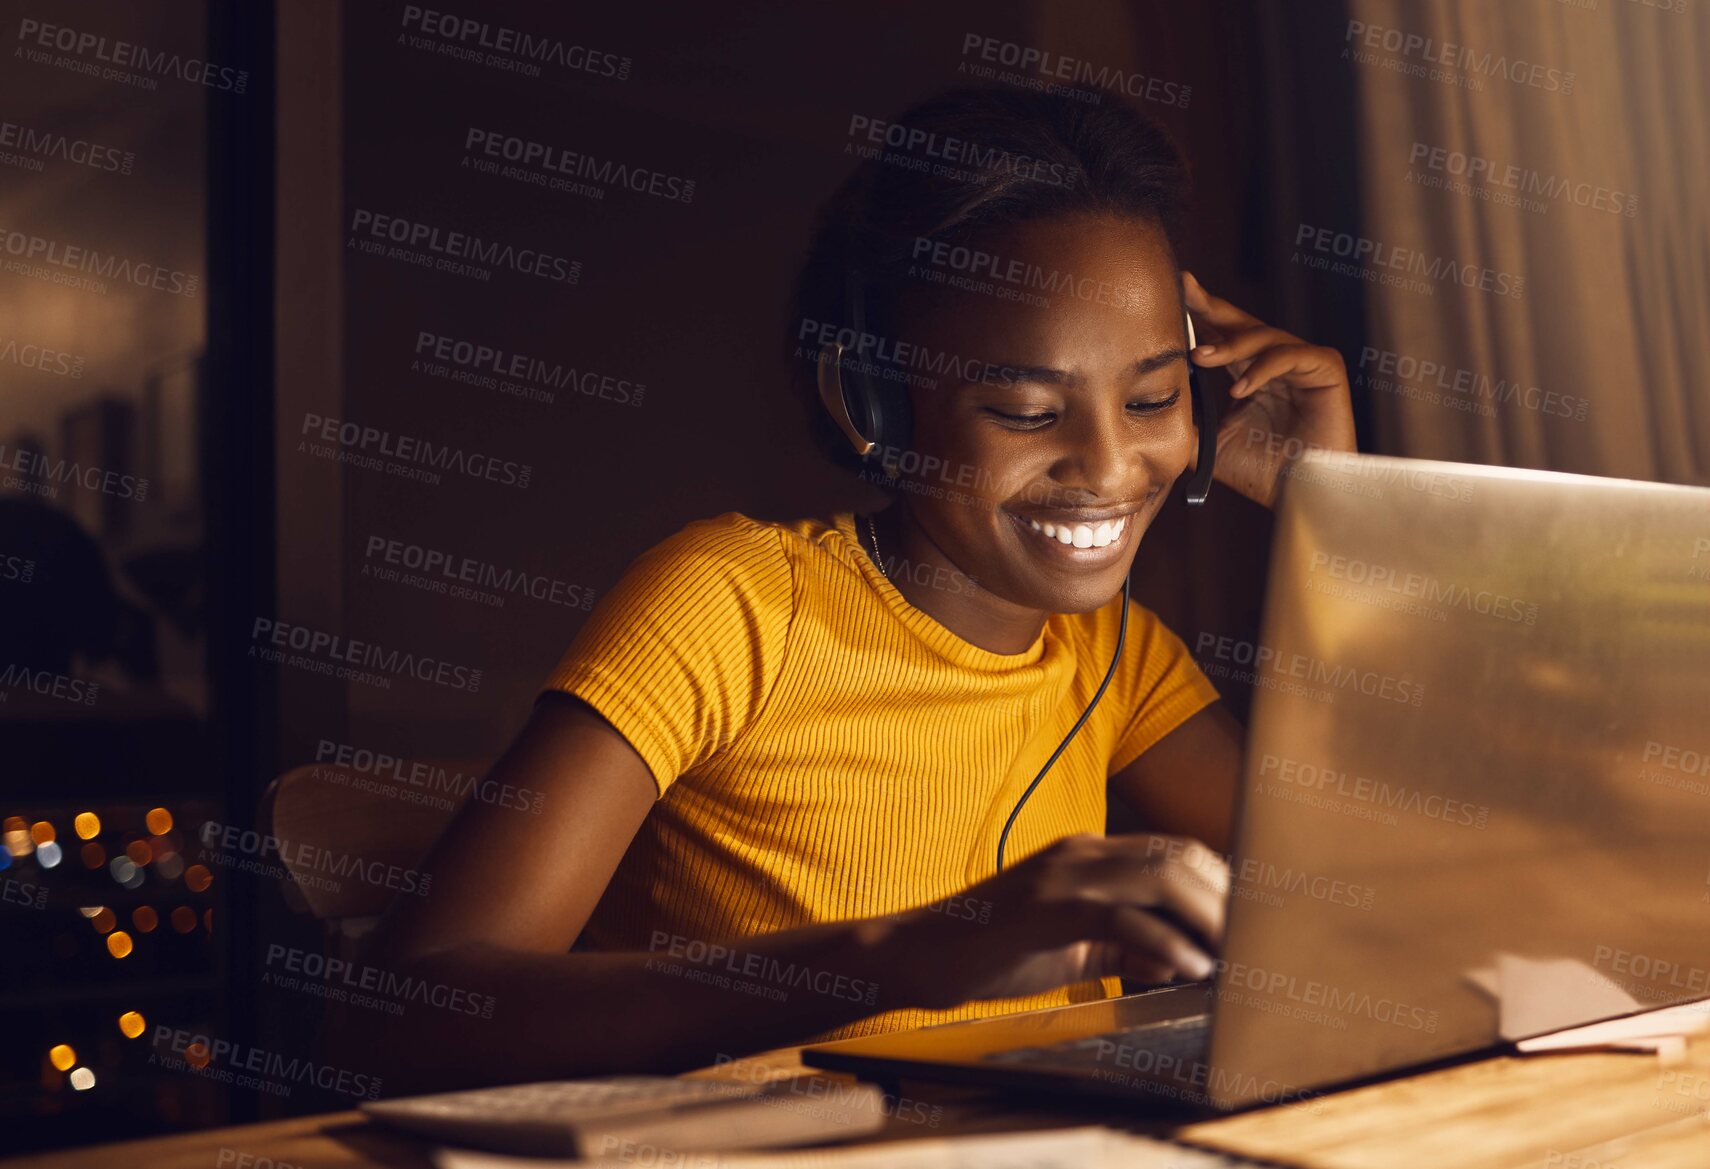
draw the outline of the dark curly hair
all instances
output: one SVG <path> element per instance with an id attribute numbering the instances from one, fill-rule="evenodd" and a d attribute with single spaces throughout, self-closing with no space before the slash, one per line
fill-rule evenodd
<path id="1" fill-rule="evenodd" d="M 786 344 L 794 392 L 806 395 L 815 445 L 834 463 L 853 472 L 877 472 L 857 455 L 819 402 L 816 377 L 817 336 L 853 327 L 847 291 L 848 272 L 860 270 L 868 333 L 896 338 L 897 303 L 917 240 L 966 245 L 974 236 L 1019 223 L 1078 213 L 1105 213 L 1147 220 L 1160 226 L 1173 252 L 1178 248 L 1189 192 L 1188 165 L 1165 128 L 1133 107 L 1109 100 L 1091 105 L 1067 96 L 998 88 L 960 88 L 917 103 L 888 123 L 852 118 L 851 137 L 868 154 L 818 212 L 812 239 L 791 296 Z"/>

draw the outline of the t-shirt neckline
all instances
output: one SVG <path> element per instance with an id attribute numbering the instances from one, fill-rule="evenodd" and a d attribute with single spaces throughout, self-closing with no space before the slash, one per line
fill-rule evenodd
<path id="1" fill-rule="evenodd" d="M 1000 654 L 968 642 L 909 601 L 873 560 L 870 550 L 856 531 L 853 511 L 844 511 L 833 514 L 833 529 L 856 550 L 855 561 L 888 608 L 906 625 L 939 653 L 958 664 L 975 669 L 1001 671 L 1038 663 L 1044 655 L 1047 636 L 1051 633 L 1055 617 L 1048 617 L 1035 640 L 1028 649 L 1016 654 Z"/>

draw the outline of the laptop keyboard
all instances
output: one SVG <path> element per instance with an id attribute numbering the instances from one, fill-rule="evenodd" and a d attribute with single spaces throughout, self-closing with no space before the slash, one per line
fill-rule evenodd
<path id="1" fill-rule="evenodd" d="M 1117 1063 L 1133 1067 L 1136 1053 L 1144 1052 L 1153 1057 L 1164 1056 L 1182 1064 L 1203 1060 L 1208 1051 L 1211 1015 L 1201 1014 L 1162 1022 L 1149 1023 L 1103 1033 L 1079 1037 L 1049 1045 L 1010 1049 L 985 1055 L 985 1062 L 1083 1070 L 1114 1067 Z"/>

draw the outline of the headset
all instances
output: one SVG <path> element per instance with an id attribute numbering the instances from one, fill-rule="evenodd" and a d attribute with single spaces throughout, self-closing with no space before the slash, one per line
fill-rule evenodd
<path id="1" fill-rule="evenodd" d="M 856 352 L 850 353 L 840 341 L 825 342 L 819 356 L 817 383 L 821 402 L 859 455 L 865 458 L 875 452 L 888 478 L 899 477 L 898 461 L 908 449 L 913 434 L 912 414 L 906 382 L 871 375 L 858 351 L 867 335 L 864 287 L 862 272 L 851 264 L 845 276 L 846 319 L 855 338 Z M 1197 507 L 1206 504 L 1212 479 L 1216 447 L 1216 410 L 1209 395 L 1202 389 L 1197 366 L 1188 358 L 1190 392 L 1198 435 L 1198 462 L 1194 473 L 1186 485 L 1186 503 Z M 1130 583 L 1125 576 L 1117 645 L 1105 676 L 1085 710 L 1016 803 L 1005 824 L 997 846 L 996 871 L 1003 871 L 1006 840 L 1025 803 L 1087 720 L 1111 681 L 1125 643 Z M 1188 351 L 1197 347 L 1191 314 L 1184 312 Z"/>

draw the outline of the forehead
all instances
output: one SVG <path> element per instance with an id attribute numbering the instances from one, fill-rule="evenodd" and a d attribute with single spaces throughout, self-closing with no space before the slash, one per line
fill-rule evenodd
<path id="1" fill-rule="evenodd" d="M 963 356 L 1068 366 L 1126 365 L 1166 347 L 1181 345 L 1182 309 L 1177 264 L 1161 228 L 1149 221 L 1080 213 L 1069 217 L 1035 220 L 977 234 L 954 245 L 918 240 L 901 305 L 910 336 Z"/>

